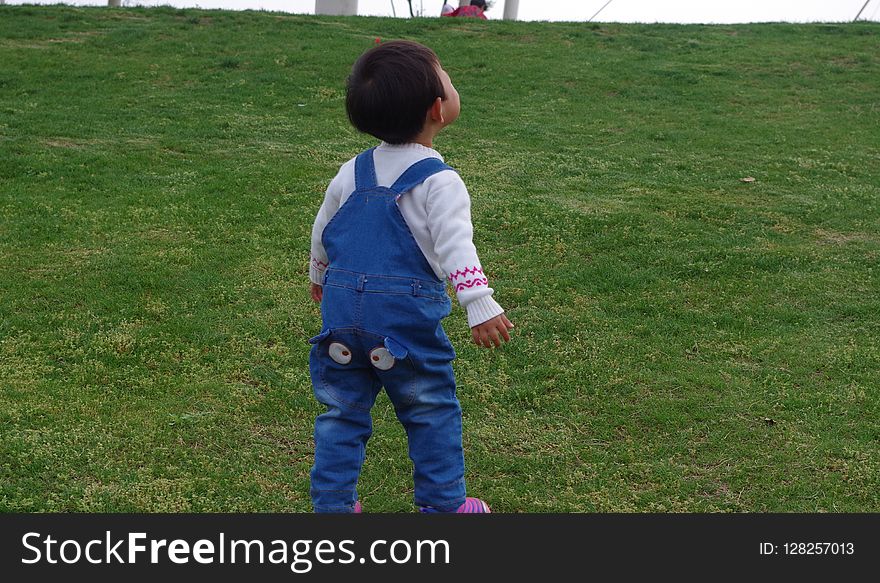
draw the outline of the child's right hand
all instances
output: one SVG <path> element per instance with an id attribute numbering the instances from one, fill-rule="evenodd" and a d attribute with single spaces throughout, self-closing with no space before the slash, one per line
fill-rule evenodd
<path id="1" fill-rule="evenodd" d="M 472 336 L 474 343 L 485 348 L 500 347 L 502 343 L 501 341 L 510 342 L 510 336 L 508 331 L 515 327 L 503 313 L 498 316 L 476 326 L 472 327 Z"/>
<path id="2" fill-rule="evenodd" d="M 310 293 L 312 300 L 317 303 L 321 303 L 323 294 L 323 290 L 322 286 L 317 284 L 311 283 Z"/>

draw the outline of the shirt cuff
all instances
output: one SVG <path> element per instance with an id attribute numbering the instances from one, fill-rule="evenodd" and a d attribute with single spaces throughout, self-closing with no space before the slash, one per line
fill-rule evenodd
<path id="1" fill-rule="evenodd" d="M 469 327 L 474 327 L 499 315 L 504 313 L 504 309 L 493 299 L 491 295 L 486 295 L 473 300 L 466 307 Z"/>
<path id="2" fill-rule="evenodd" d="M 309 272 L 309 276 L 311 283 L 318 285 L 323 285 L 323 281 L 324 275 L 325 270 L 316 268 L 313 262 L 310 266 Z"/>

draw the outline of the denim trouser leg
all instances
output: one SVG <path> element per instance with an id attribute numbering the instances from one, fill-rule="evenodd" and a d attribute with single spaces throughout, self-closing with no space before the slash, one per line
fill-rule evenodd
<path id="1" fill-rule="evenodd" d="M 414 465 L 415 505 L 430 506 L 444 510 L 455 509 L 465 501 L 464 460 L 462 441 L 462 420 L 460 404 L 455 393 L 455 384 L 451 363 L 441 363 L 436 365 L 414 362 L 416 383 L 414 390 L 407 384 L 402 387 L 396 385 L 391 378 L 385 378 L 386 390 L 394 405 L 397 416 L 407 432 L 410 457 Z"/>
<path id="2" fill-rule="evenodd" d="M 351 512 L 357 499 L 356 487 L 358 478 L 365 456 L 365 449 L 372 430 L 371 420 L 368 413 L 346 411 L 338 407 L 334 407 L 317 418 L 315 424 L 315 463 L 311 472 L 311 493 L 315 512 L 325 512 L 340 513 Z"/>
<path id="3" fill-rule="evenodd" d="M 311 473 L 311 495 L 315 512 L 332 512 L 339 513 L 352 512 L 357 498 L 356 486 L 365 457 L 366 444 L 372 433 L 372 422 L 370 411 L 380 387 L 371 373 L 366 370 L 349 369 L 341 372 L 330 366 L 319 367 L 313 362 L 313 377 L 316 398 L 327 407 L 327 411 L 316 418 L 314 431 L 315 443 L 314 464 Z"/>

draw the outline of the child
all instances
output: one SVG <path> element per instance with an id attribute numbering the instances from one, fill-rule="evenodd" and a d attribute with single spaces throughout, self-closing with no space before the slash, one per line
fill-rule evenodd
<path id="1" fill-rule="evenodd" d="M 434 136 L 459 116 L 460 98 L 434 52 L 416 42 L 396 41 L 377 46 L 359 57 L 348 80 L 346 107 L 351 123 L 383 142 L 344 164 L 331 182 L 313 226 L 310 273 L 312 298 L 322 306 L 322 332 L 311 340 L 310 371 L 316 397 L 328 409 L 315 421 L 315 459 L 311 474 L 311 494 L 315 512 L 361 512 L 356 486 L 372 427 L 370 410 L 380 389 L 384 387 L 407 434 L 410 457 L 414 465 L 415 502 L 422 512 L 490 512 L 485 502 L 465 496 L 461 417 L 451 362 L 456 355 L 440 323 L 452 308 L 443 280 L 448 277 L 467 313 L 474 343 L 489 348 L 510 340 L 512 325 L 494 299 L 473 245 L 469 195 L 462 181 L 432 147 Z"/>

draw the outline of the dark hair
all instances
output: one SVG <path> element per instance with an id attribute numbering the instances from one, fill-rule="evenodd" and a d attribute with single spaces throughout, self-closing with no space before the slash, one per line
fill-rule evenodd
<path id="1" fill-rule="evenodd" d="M 486 4 L 485 0 L 471 0 L 470 5 L 478 7 L 484 10 L 486 9 Z"/>
<path id="2" fill-rule="evenodd" d="M 410 41 L 391 41 L 370 49 L 356 61 L 347 82 L 346 109 L 351 123 L 360 131 L 392 144 L 399 144 L 409 142 L 423 129 L 427 112 L 438 97 L 445 100 L 446 96 L 437 69 L 440 61 L 432 50 L 420 44 Z"/>

